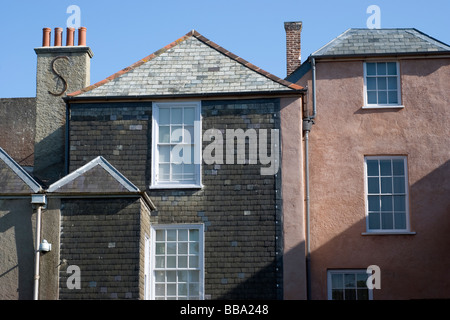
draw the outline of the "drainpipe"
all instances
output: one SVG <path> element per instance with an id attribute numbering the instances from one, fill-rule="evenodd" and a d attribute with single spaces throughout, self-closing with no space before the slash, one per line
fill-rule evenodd
<path id="1" fill-rule="evenodd" d="M 36 224 L 35 255 L 35 264 L 34 281 L 33 300 L 38 300 L 39 292 L 39 282 L 40 274 L 39 270 L 40 256 L 40 249 L 41 227 L 41 221 L 42 209 L 46 203 L 46 196 L 41 194 L 32 195 L 32 199 L 31 203 L 37 206 Z"/>
<path id="2" fill-rule="evenodd" d="M 316 72 L 315 59 L 312 57 L 310 57 L 312 69 L 312 98 L 313 110 L 312 115 L 306 117 L 303 121 L 303 128 L 305 140 L 305 184 L 306 218 L 306 257 L 307 291 L 307 299 L 311 301 L 311 261 L 310 256 L 311 252 L 310 245 L 310 201 L 310 194 L 309 171 L 309 135 L 317 113 L 316 110 Z"/>

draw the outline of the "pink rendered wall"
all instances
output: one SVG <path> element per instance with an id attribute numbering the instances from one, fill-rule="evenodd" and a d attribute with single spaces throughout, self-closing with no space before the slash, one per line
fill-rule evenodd
<path id="1" fill-rule="evenodd" d="M 281 138 L 281 158 L 283 221 L 284 244 L 283 261 L 283 279 L 284 299 L 289 300 L 293 300 L 306 299 L 306 282 L 304 216 L 303 163 L 302 140 L 302 102 L 301 98 L 282 98 L 280 104 Z"/>
<path id="2" fill-rule="evenodd" d="M 436 59 L 416 59 L 400 60 L 401 84 L 403 109 L 363 109 L 363 61 L 317 62 L 317 118 L 310 134 L 310 155 L 312 295 L 313 299 L 327 299 L 327 269 L 365 269 L 373 263 L 381 268 L 381 290 L 374 290 L 373 299 L 409 299 L 450 298 L 450 278 L 448 274 L 450 264 L 450 59 Z M 406 155 L 408 164 L 411 230 L 415 235 L 361 235 L 366 231 L 364 181 L 364 159 L 365 155 Z M 311 73 L 309 72 L 297 84 L 310 87 L 307 108 L 311 110 Z"/>

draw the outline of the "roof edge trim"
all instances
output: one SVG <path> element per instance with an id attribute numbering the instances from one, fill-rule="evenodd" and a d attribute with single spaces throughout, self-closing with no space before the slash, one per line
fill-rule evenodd
<path id="1" fill-rule="evenodd" d="M 105 159 L 101 155 L 83 166 L 69 174 L 63 178 L 52 184 L 47 190 L 47 192 L 51 193 L 55 192 L 62 187 L 68 183 L 74 180 L 94 167 L 100 165 L 104 169 L 116 180 L 130 192 L 140 193 L 140 190 L 133 184 L 115 168 Z"/>

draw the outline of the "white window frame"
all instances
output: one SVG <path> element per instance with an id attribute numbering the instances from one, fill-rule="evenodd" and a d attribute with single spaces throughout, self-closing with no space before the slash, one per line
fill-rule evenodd
<path id="1" fill-rule="evenodd" d="M 149 300 L 150 298 L 150 246 L 150 238 L 151 237 L 146 234 L 145 233 L 144 242 L 144 300 Z"/>
<path id="2" fill-rule="evenodd" d="M 332 275 L 337 274 L 364 274 L 368 277 L 371 276 L 367 273 L 367 269 L 335 269 L 333 270 L 327 270 L 327 296 L 328 300 L 333 300 L 332 297 L 332 289 L 333 291 L 332 282 Z M 373 300 L 373 289 L 367 288 L 368 292 L 368 300 Z M 344 286 L 344 292 L 344 296 L 345 294 L 345 288 Z"/>
<path id="3" fill-rule="evenodd" d="M 166 189 L 189 188 L 202 188 L 201 166 L 202 160 L 202 131 L 201 108 L 201 102 L 197 101 L 193 101 L 189 102 L 154 102 L 152 109 L 152 169 L 150 189 Z M 195 175 L 196 179 L 191 183 L 169 182 L 158 182 L 159 168 L 159 154 L 158 150 L 159 136 L 159 111 L 161 107 L 173 107 L 171 106 L 194 107 L 196 111 L 196 118 L 194 124 L 194 155 Z"/>
<path id="4" fill-rule="evenodd" d="M 378 61 L 366 61 L 363 63 L 364 75 L 364 104 L 363 109 L 382 108 L 405 108 L 402 104 L 401 93 L 401 78 L 400 65 L 398 61 L 382 61 L 376 60 Z M 367 77 L 367 63 L 390 63 L 395 62 L 397 70 L 397 98 L 398 104 L 368 104 Z M 378 88 L 377 90 L 376 92 L 378 92 Z"/>
<path id="5" fill-rule="evenodd" d="M 410 230 L 410 223 L 409 194 L 408 162 L 406 156 L 364 156 L 364 179 L 365 201 L 366 232 L 362 235 L 379 234 L 413 234 Z M 369 160 L 403 160 L 404 170 L 405 206 L 405 229 L 369 229 L 369 209 L 368 176 L 367 161 Z M 383 195 L 391 196 L 395 195 L 392 190 L 391 194 L 385 194 Z M 395 214 L 394 207 L 392 210 L 392 214 Z M 380 171 L 378 177 L 381 178 L 381 174 Z M 380 192 L 380 196 L 382 195 Z"/>
<path id="6" fill-rule="evenodd" d="M 199 231 L 199 268 L 185 268 L 181 269 L 175 268 L 172 269 L 166 268 L 160 270 L 170 270 L 174 271 L 181 270 L 199 270 L 199 300 L 204 300 L 204 275 L 205 271 L 204 262 L 204 249 L 205 245 L 204 240 L 204 224 L 171 224 L 169 225 L 152 225 L 150 232 L 151 244 L 150 267 L 150 287 L 150 299 L 154 301 L 156 297 L 155 292 L 155 284 L 156 280 L 155 271 L 157 271 L 156 264 L 156 255 L 155 257 L 156 249 L 156 231 L 161 229 L 165 230 L 196 229 Z"/>

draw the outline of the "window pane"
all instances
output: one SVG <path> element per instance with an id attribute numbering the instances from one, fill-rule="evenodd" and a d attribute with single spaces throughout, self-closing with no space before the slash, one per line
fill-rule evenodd
<path id="1" fill-rule="evenodd" d="M 380 229 L 380 214 L 378 213 L 369 213 L 369 222 L 368 220 L 369 229 Z"/>
<path id="2" fill-rule="evenodd" d="M 378 160 L 367 160 L 367 170 L 368 176 L 377 176 L 379 175 L 378 166 Z"/>
<path id="3" fill-rule="evenodd" d="M 388 75 L 397 75 L 397 63 L 395 62 L 390 62 L 388 63 L 387 64 L 387 69 Z"/>
<path id="4" fill-rule="evenodd" d="M 395 229 L 406 229 L 406 213 L 404 212 L 396 212 L 395 214 L 394 212 L 394 217 Z"/>
<path id="5" fill-rule="evenodd" d="M 164 282 L 165 280 L 165 272 L 163 271 L 156 271 L 155 274 L 155 278 L 156 282 Z"/>
<path id="6" fill-rule="evenodd" d="M 181 126 L 173 126 L 171 127 L 171 131 L 170 142 L 173 143 L 181 143 L 183 138 L 183 131 Z"/>
<path id="7" fill-rule="evenodd" d="M 404 160 L 400 160 L 396 159 L 392 161 L 393 165 L 393 174 L 396 175 L 404 175 Z"/>
<path id="8" fill-rule="evenodd" d="M 388 103 L 391 104 L 398 104 L 398 95 L 397 91 L 389 91 L 388 94 Z"/>
<path id="9" fill-rule="evenodd" d="M 378 196 L 368 196 L 368 205 L 369 211 L 379 211 L 380 209 L 380 197 Z"/>
<path id="10" fill-rule="evenodd" d="M 189 292 L 190 298 L 192 295 L 197 296 L 199 293 L 199 288 L 200 288 L 198 283 L 190 283 L 189 286 Z"/>
<path id="11" fill-rule="evenodd" d="M 170 109 L 168 108 L 160 108 L 159 111 L 159 124 L 162 125 L 166 125 L 170 124 Z"/>
<path id="12" fill-rule="evenodd" d="M 185 283 L 180 283 L 182 284 L 178 284 L 178 295 L 185 296 L 187 295 L 187 284 Z"/>
<path id="13" fill-rule="evenodd" d="M 187 268 L 187 256 L 179 256 L 178 259 L 178 268 Z"/>
<path id="14" fill-rule="evenodd" d="M 155 260 L 155 262 L 156 268 L 164 268 L 165 266 L 165 256 L 157 256 Z"/>
<path id="15" fill-rule="evenodd" d="M 355 276 L 357 276 L 357 287 L 360 288 L 366 288 L 366 283 L 368 276 L 368 274 L 366 273 L 359 273 Z"/>
<path id="16" fill-rule="evenodd" d="M 167 242 L 167 254 L 176 254 L 176 243 L 174 242 Z"/>
<path id="17" fill-rule="evenodd" d="M 367 75 L 376 75 L 376 63 L 366 63 L 366 69 Z"/>
<path id="18" fill-rule="evenodd" d="M 380 160 L 380 170 L 381 176 L 390 176 L 392 175 L 391 164 L 391 160 Z"/>
<path id="19" fill-rule="evenodd" d="M 184 229 L 185 230 L 179 230 L 178 233 L 178 241 L 187 241 L 188 239 L 188 230 Z"/>
<path id="20" fill-rule="evenodd" d="M 377 81 L 378 86 L 378 90 L 386 90 L 387 88 L 387 83 L 386 78 L 382 77 L 380 78 L 378 78 Z"/>
<path id="21" fill-rule="evenodd" d="M 393 209 L 392 200 L 392 196 L 381 196 L 381 211 L 390 211 L 390 213 Z"/>
<path id="22" fill-rule="evenodd" d="M 369 177 L 368 180 L 368 193 L 374 193 L 378 194 L 380 192 L 379 183 L 379 179 L 378 177 L 372 178 Z"/>
<path id="23" fill-rule="evenodd" d="M 344 287 L 343 276 L 342 274 L 331 274 L 332 288 L 342 288 Z"/>
<path id="24" fill-rule="evenodd" d="M 159 162 L 162 163 L 170 163 L 170 157 L 171 147 L 169 146 L 159 146 Z"/>
<path id="25" fill-rule="evenodd" d="M 346 289 L 345 292 L 345 300 L 356 300 L 356 290 L 354 289 Z"/>
<path id="26" fill-rule="evenodd" d="M 198 268 L 199 264 L 198 261 L 199 257 L 197 256 L 190 256 L 189 259 L 189 268 Z"/>
<path id="27" fill-rule="evenodd" d="M 189 271 L 189 281 L 192 282 L 199 282 L 199 271 Z"/>
<path id="28" fill-rule="evenodd" d="M 368 77 L 367 80 L 367 89 L 370 90 L 375 90 L 377 89 L 376 84 L 376 78 L 372 77 Z"/>
<path id="29" fill-rule="evenodd" d="M 176 271 L 168 271 L 166 272 L 167 276 L 167 280 L 165 281 L 170 282 L 176 282 Z"/>
<path id="30" fill-rule="evenodd" d="M 381 180 L 381 193 L 392 193 L 392 178 L 390 177 L 382 177 Z"/>
<path id="31" fill-rule="evenodd" d="M 180 165 L 176 164 L 172 165 L 172 180 L 175 181 L 181 181 L 183 177 L 183 165 L 179 164 Z"/>
<path id="32" fill-rule="evenodd" d="M 174 256 L 168 256 L 167 259 L 167 268 L 176 268 L 176 257 Z"/>
<path id="33" fill-rule="evenodd" d="M 387 91 L 378 91 L 378 104 L 387 104 Z"/>
<path id="34" fill-rule="evenodd" d="M 187 254 L 188 252 L 188 244 L 185 242 L 180 242 L 182 243 L 178 243 L 178 254 Z"/>
<path id="35" fill-rule="evenodd" d="M 386 75 L 386 63 L 377 63 L 377 75 Z"/>
<path id="36" fill-rule="evenodd" d="M 382 223 L 382 229 L 393 229 L 393 214 L 391 213 L 381 213 Z"/>
<path id="37" fill-rule="evenodd" d="M 165 231 L 163 230 L 157 230 L 156 233 L 156 241 L 165 241 Z"/>
<path id="38" fill-rule="evenodd" d="M 394 193 L 405 193 L 405 181 L 404 177 L 394 177 Z"/>
<path id="39" fill-rule="evenodd" d="M 404 196 L 394 196 L 394 211 L 406 211 L 406 201 L 405 203 L 406 197 Z"/>
<path id="40" fill-rule="evenodd" d="M 196 243 L 190 243 L 189 246 L 189 254 L 198 254 L 199 252 L 199 246 L 198 242 L 194 242 Z"/>
<path id="41" fill-rule="evenodd" d="M 183 116 L 183 109 L 181 108 L 172 108 L 171 111 L 171 124 L 182 124 Z"/>
<path id="42" fill-rule="evenodd" d="M 343 291 L 344 291 L 343 289 L 340 289 L 336 290 L 332 290 L 332 300 L 344 300 L 344 295 Z"/>
<path id="43" fill-rule="evenodd" d="M 176 241 L 177 237 L 176 238 L 177 230 L 167 230 L 167 241 Z"/>
<path id="44" fill-rule="evenodd" d="M 170 127 L 168 126 L 160 126 L 159 129 L 159 143 L 169 143 L 170 141 Z"/>
<path id="45" fill-rule="evenodd" d="M 344 277 L 344 282 L 345 288 L 352 288 L 356 287 L 356 283 L 355 274 L 345 274 Z"/>
<path id="46" fill-rule="evenodd" d="M 358 289 L 357 292 L 357 300 L 369 300 L 369 296 L 368 289 Z"/>
<path id="47" fill-rule="evenodd" d="M 189 229 L 189 240 L 192 241 L 199 241 L 199 230 L 195 229 L 191 229 L 190 231 Z"/>
<path id="48" fill-rule="evenodd" d="M 178 282 L 188 282 L 188 271 L 182 270 L 183 271 L 178 271 Z"/>
<path id="49" fill-rule="evenodd" d="M 162 181 L 170 181 L 170 165 L 168 164 L 160 164 L 159 167 L 159 180 Z"/>
<path id="50" fill-rule="evenodd" d="M 184 141 L 182 142 L 190 144 L 194 144 L 194 127 L 192 126 L 185 126 L 184 133 Z"/>
<path id="51" fill-rule="evenodd" d="M 184 124 L 189 125 L 193 125 L 195 120 L 195 108 L 187 107 L 188 108 L 184 108 Z"/>
<path id="52" fill-rule="evenodd" d="M 155 287 L 155 294 L 158 296 L 164 296 L 165 294 L 165 285 L 163 284 L 156 284 Z"/>
<path id="53" fill-rule="evenodd" d="M 368 104 L 377 104 L 377 92 L 375 91 L 368 91 L 367 94 Z"/>
<path id="54" fill-rule="evenodd" d="M 397 78 L 395 77 L 389 77 L 388 80 L 388 89 L 391 90 L 397 90 Z"/>
<path id="55" fill-rule="evenodd" d="M 156 243 L 156 253 L 157 255 L 164 254 L 165 254 L 165 243 Z"/>
<path id="56" fill-rule="evenodd" d="M 176 294 L 176 284 L 167 284 L 167 295 L 170 296 L 176 296 L 177 292 Z"/>

